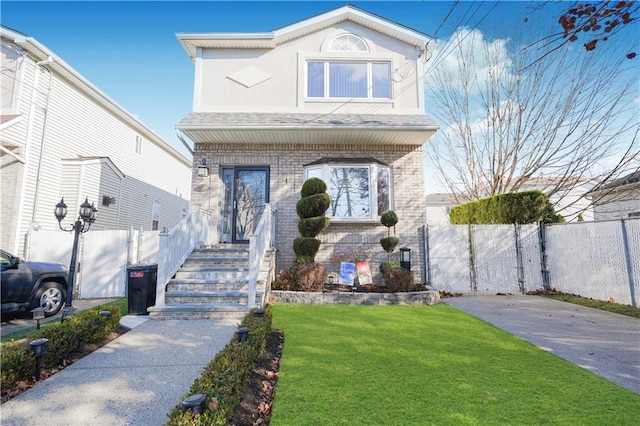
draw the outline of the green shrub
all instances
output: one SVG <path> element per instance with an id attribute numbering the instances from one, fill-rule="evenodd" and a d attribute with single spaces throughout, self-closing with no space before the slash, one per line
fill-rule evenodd
<path id="1" fill-rule="evenodd" d="M 0 387 L 12 386 L 17 380 L 26 380 L 33 376 L 35 369 L 36 361 L 29 344 L 30 341 L 41 338 L 48 338 L 47 352 L 42 359 L 42 368 L 52 368 L 57 366 L 74 351 L 81 349 L 86 344 L 95 343 L 103 339 L 110 333 L 118 328 L 121 315 L 119 307 L 109 306 L 98 306 L 89 310 L 84 311 L 61 323 L 56 323 L 37 331 L 23 339 L 3 344 L 0 359 L 2 370 L 0 374 Z M 104 310 L 111 311 L 111 316 L 105 317 L 98 313 Z"/>
<path id="2" fill-rule="evenodd" d="M 502 194 L 484 199 L 456 206 L 451 209 L 450 216 L 450 223 L 455 224 L 505 224 L 520 223 L 524 224 L 542 221 L 549 223 L 556 223 L 564 220 L 561 215 L 556 214 L 546 195 L 537 191 L 525 191 L 516 193 Z"/>
<path id="3" fill-rule="evenodd" d="M 313 195 L 324 193 L 327 191 L 327 187 L 324 181 L 318 178 L 308 178 L 303 184 L 301 191 L 301 196 L 304 198 Z"/>
<path id="4" fill-rule="evenodd" d="M 388 228 L 389 228 L 396 225 L 398 221 L 398 218 L 395 212 L 390 210 L 387 210 L 382 213 L 381 218 L 381 223 Z"/>
<path id="5" fill-rule="evenodd" d="M 317 194 L 302 198 L 296 203 L 296 210 L 299 218 L 302 219 L 323 216 L 325 212 L 329 207 L 330 203 L 330 199 L 328 193 L 323 193 L 321 194 Z"/>
<path id="6" fill-rule="evenodd" d="M 241 343 L 235 338 L 224 347 L 203 370 L 200 376 L 195 380 L 190 389 L 183 397 L 183 399 L 196 393 L 206 395 L 205 407 L 209 407 L 214 397 L 218 402 L 218 407 L 216 411 L 206 408 L 202 414 L 196 416 L 188 409 L 183 408 L 180 401 L 168 415 L 169 419 L 165 425 L 172 426 L 218 425 L 226 425 L 233 414 L 233 410 L 240 400 L 244 384 L 254 367 L 256 361 L 265 348 L 268 335 L 271 331 L 272 315 L 271 305 L 266 305 L 264 315 L 260 317 L 254 315 L 255 309 L 246 315 L 240 324 L 240 327 L 249 327 L 249 337 L 247 341 Z"/>
<path id="7" fill-rule="evenodd" d="M 380 272 L 384 274 L 386 270 L 390 269 L 399 268 L 400 268 L 400 262 L 398 261 L 385 261 L 381 263 L 380 268 Z"/>
<path id="8" fill-rule="evenodd" d="M 300 237 L 295 239 L 293 245 L 295 254 L 298 256 L 308 256 L 314 258 L 318 251 L 321 242 L 318 239 L 309 237 Z"/>
<path id="9" fill-rule="evenodd" d="M 380 243 L 385 251 L 388 253 L 392 253 L 395 249 L 399 243 L 400 241 L 398 237 L 385 237 L 380 240 Z"/>
<path id="10" fill-rule="evenodd" d="M 402 268 L 386 268 L 382 272 L 385 282 L 385 286 L 392 290 L 394 292 L 411 292 L 424 290 L 424 286 L 415 284 L 413 274 L 409 271 Z"/>
<path id="11" fill-rule="evenodd" d="M 330 221 L 328 217 L 322 216 L 318 216 L 299 220 L 298 229 L 300 234 L 304 237 L 315 237 L 321 232 L 328 227 Z"/>

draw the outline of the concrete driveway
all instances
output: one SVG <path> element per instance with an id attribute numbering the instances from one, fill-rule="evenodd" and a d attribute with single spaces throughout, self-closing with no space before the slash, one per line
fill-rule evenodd
<path id="1" fill-rule="evenodd" d="M 639 319 L 538 296 L 526 296 L 465 296 L 442 299 L 446 303 L 575 364 L 634 392 L 640 394 L 640 319 Z"/>

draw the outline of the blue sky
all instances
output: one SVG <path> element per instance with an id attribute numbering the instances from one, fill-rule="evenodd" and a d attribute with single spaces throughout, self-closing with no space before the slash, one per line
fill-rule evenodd
<path id="1" fill-rule="evenodd" d="M 174 126 L 191 111 L 193 91 L 193 66 L 176 38 L 175 33 L 214 32 L 263 32 L 270 31 L 342 6 L 347 2 L 321 1 L 237 1 L 233 2 L 213 1 L 178 2 L 174 1 L 75 1 L 69 2 L 51 1 L 39 2 L 2 0 L 0 19 L 2 24 L 33 37 L 56 54 L 115 101 L 153 130 L 186 157 L 191 157 L 176 136 Z M 356 1 L 350 3 L 360 8 L 443 40 L 447 39 L 460 27 L 480 30 L 487 42 L 498 39 L 506 40 L 516 30 L 535 25 L 545 27 L 541 35 L 559 31 L 558 16 L 573 3 L 567 2 L 504 1 L 500 2 L 444 1 Z M 639 36 L 629 29 L 626 34 L 617 34 L 615 41 L 599 47 L 596 53 L 602 62 L 620 57 L 631 44 L 637 50 Z M 427 174 L 428 193 L 444 191 L 438 178 Z M 639 86 L 628 113 L 638 114 Z M 570 48 L 574 52 L 583 51 L 580 41 Z M 629 62 L 628 67 L 637 69 L 639 59 Z M 426 113 L 431 113 L 427 99 Z M 522 23 L 527 16 L 529 24 Z"/>
<path id="2" fill-rule="evenodd" d="M 247 2 L 242 1 L 230 2 L 208 1 L 183 2 L 165 1 L 103 2 L 85 1 L 62 2 L 56 1 L 39 2 L 3 0 L 0 21 L 5 25 L 33 37 L 60 57 L 115 101 L 139 119 L 182 153 L 188 154 L 176 137 L 174 127 L 191 109 L 193 89 L 193 66 L 174 35 L 179 32 L 257 32 L 270 31 L 341 6 L 346 3 L 329 1 Z M 504 2 L 492 10 L 492 15 L 482 20 L 483 15 L 495 5 L 491 2 L 461 2 L 444 22 L 453 2 L 436 1 L 414 2 L 375 1 L 371 2 L 352 2 L 355 6 L 431 35 L 438 29 L 437 38 L 446 38 L 461 24 L 473 26 L 480 22 L 479 28 L 492 34 L 497 28 L 493 19 L 506 11 L 519 23 L 532 3 L 525 2 Z"/>

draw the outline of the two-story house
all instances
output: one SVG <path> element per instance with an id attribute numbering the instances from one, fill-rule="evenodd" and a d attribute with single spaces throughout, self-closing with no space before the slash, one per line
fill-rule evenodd
<path id="1" fill-rule="evenodd" d="M 87 198 L 98 210 L 98 218 L 91 230 L 125 230 L 133 227 L 148 230 L 170 228 L 180 221 L 189 208 L 191 160 L 186 158 L 135 117 L 120 106 L 53 52 L 32 37 L 3 26 L 1 30 L 1 89 L 0 152 L 1 208 L 0 247 L 24 257 L 25 241 L 29 233 L 38 230 L 53 231 L 59 228 L 53 213 L 54 207 L 63 197 L 70 210 L 64 224 L 68 224 L 77 218 L 78 206 Z"/>
<path id="2" fill-rule="evenodd" d="M 375 272 L 379 263 L 388 259 L 379 242 L 388 229 L 380 224 L 380 214 L 390 208 L 399 216 L 396 232 L 402 245 L 413 250 L 413 270 L 419 281 L 424 267 L 419 260 L 423 257 L 422 229 L 425 224 L 425 192 L 422 146 L 439 127 L 425 114 L 423 74 L 432 48 L 430 36 L 349 5 L 322 14 L 267 33 L 179 33 L 177 37 L 195 66 L 193 110 L 175 127 L 194 142 L 194 168 L 192 172 L 192 204 L 211 210 L 217 227 L 213 241 L 223 243 L 244 243 L 256 228 L 257 220 L 267 203 L 275 212 L 275 241 L 278 269 L 288 268 L 294 260 L 293 241 L 298 236 L 296 206 L 303 182 L 312 176 L 326 181 L 332 203 L 327 213 L 332 223 L 319 237 L 322 242 L 316 261 L 325 265 L 330 272 L 338 271 L 341 261 L 368 260 Z M 198 166 L 208 172 L 198 174 Z"/>

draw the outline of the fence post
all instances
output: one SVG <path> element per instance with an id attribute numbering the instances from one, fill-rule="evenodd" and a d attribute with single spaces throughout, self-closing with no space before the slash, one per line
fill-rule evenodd
<path id="1" fill-rule="evenodd" d="M 629 244 L 628 241 L 628 237 L 625 219 L 620 219 L 621 224 L 623 245 L 623 249 L 625 257 L 626 269 L 628 278 L 628 282 L 630 290 L 630 294 L 631 302 L 633 308 L 637 308 L 634 279 L 633 274 L 633 266 L 631 261 Z"/>
<path id="2" fill-rule="evenodd" d="M 515 244 L 517 267 L 517 274 L 518 282 L 521 292 L 525 295 L 525 287 L 524 270 L 522 249 L 521 240 L 521 225 L 518 223 L 514 223 L 515 240 Z"/>
<path id="3" fill-rule="evenodd" d="M 546 245 L 547 241 L 546 230 L 546 224 L 541 220 L 538 224 L 539 247 L 540 251 L 541 267 L 541 274 L 543 286 L 544 290 L 550 290 L 549 274 L 548 267 Z"/>
<path id="4" fill-rule="evenodd" d="M 473 226 L 470 222 L 467 226 L 468 226 L 468 234 L 469 256 L 469 265 L 470 283 L 471 289 L 474 294 L 477 290 L 477 281 L 476 283 L 477 276 L 475 268 L 475 257 L 473 240 L 474 236 L 473 230 Z"/>
<path id="5" fill-rule="evenodd" d="M 429 241 L 428 226 L 424 224 L 422 228 L 423 232 L 424 250 L 423 264 L 423 268 L 424 272 L 423 275 L 424 281 L 427 286 L 430 286 L 430 270 L 429 247 Z"/>

